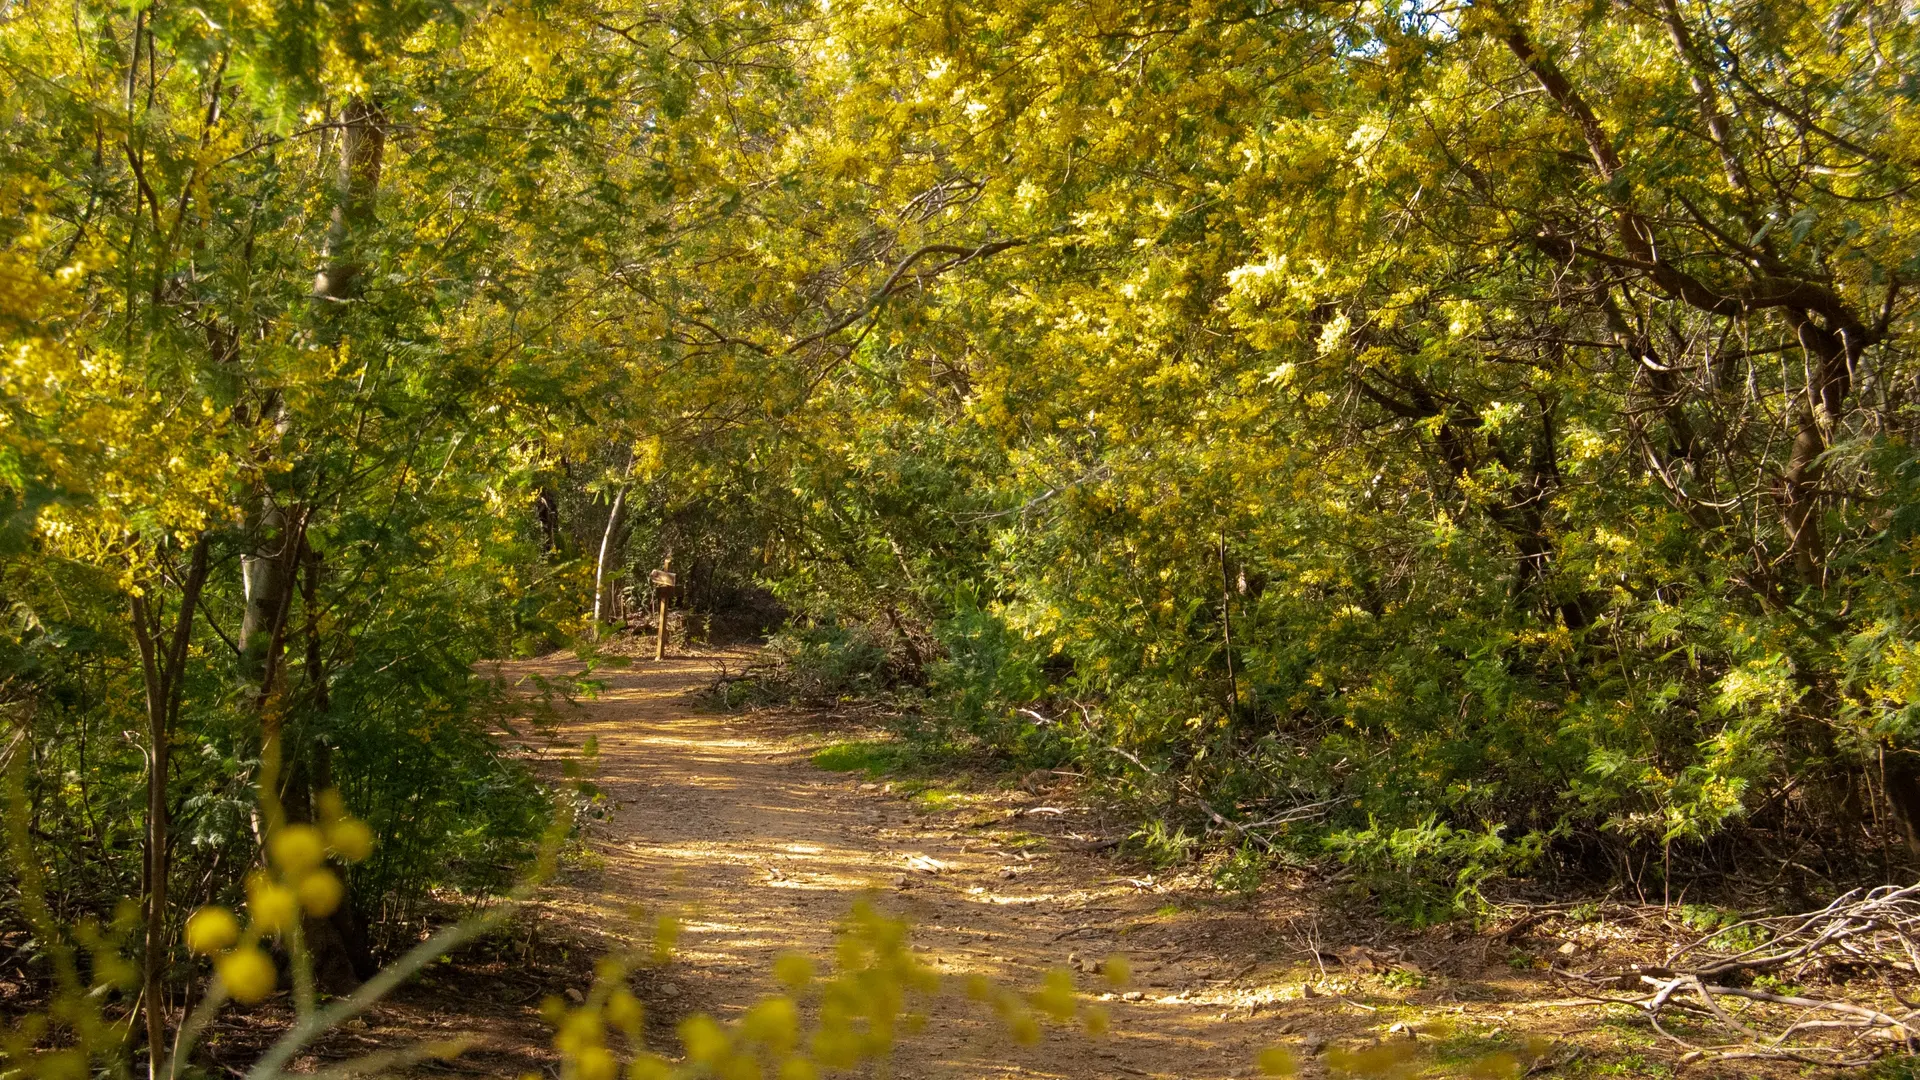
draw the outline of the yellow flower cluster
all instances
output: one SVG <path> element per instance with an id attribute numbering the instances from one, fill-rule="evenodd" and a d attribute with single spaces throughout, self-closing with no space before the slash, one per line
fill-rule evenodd
<path id="1" fill-rule="evenodd" d="M 932 995 L 941 981 L 909 948 L 907 923 L 882 915 L 863 901 L 841 929 L 836 950 L 836 974 L 823 980 L 807 957 L 791 952 L 776 959 L 772 972 L 784 992 L 760 999 L 734 1023 L 723 1023 L 704 1013 L 691 1016 L 677 1026 L 687 1060 L 679 1068 L 642 1047 L 642 1006 L 627 988 L 628 965 L 603 960 L 591 992 L 575 1007 L 556 997 L 546 1001 L 542 1011 L 555 1030 L 554 1045 L 563 1057 L 563 1080 L 619 1080 L 623 1065 L 608 1047 L 609 1031 L 623 1035 L 633 1054 L 624 1067 L 626 1080 L 668 1080 L 684 1076 L 716 1077 L 725 1080 L 813 1080 L 827 1070 L 845 1070 L 890 1056 L 897 1032 L 917 1032 L 926 1022 L 925 1014 L 908 1009 L 910 995 Z M 1089 1033 L 1100 1034 L 1109 1026 L 1105 1010 L 1083 1004 L 1067 971 L 1050 972 L 1041 990 L 1022 996 L 981 979 L 968 980 L 969 996 L 992 1005 L 1018 1042 L 1038 1039 L 1042 1017 L 1063 1023 L 1078 1019 Z M 678 931 L 678 922 L 664 915 L 655 929 L 655 944 L 646 954 L 663 962 Z M 1104 965 L 1109 982 L 1123 986 L 1129 973 L 1126 958 L 1115 956 Z M 810 1027 L 802 1021 L 803 1004 L 814 1014 Z"/>
<path id="2" fill-rule="evenodd" d="M 349 815 L 338 792 L 328 790 L 315 799 L 320 824 L 284 824 L 272 830 L 267 839 L 268 866 L 250 873 L 246 881 L 248 919 L 244 928 L 235 913 L 218 905 L 202 906 L 189 917 L 185 929 L 186 944 L 193 953 L 212 957 L 221 984 L 232 999 L 246 1004 L 261 1000 L 273 992 L 278 981 L 274 964 L 260 944 L 262 939 L 296 933 L 302 916 L 324 917 L 333 913 L 344 899 L 344 884 L 327 862 L 330 856 L 347 863 L 362 861 L 372 852 L 372 832 L 365 823 Z"/>
<path id="3" fill-rule="evenodd" d="M 1085 1003 L 1076 990 L 1071 973 L 1062 967 L 1046 971 L 1040 990 L 1023 995 L 1005 989 L 980 976 L 969 977 L 966 986 L 968 996 L 991 1006 L 1017 1044 L 1030 1045 L 1038 1041 L 1042 1032 L 1040 1020 L 1044 1018 L 1063 1025 L 1077 1021 L 1089 1036 L 1105 1035 L 1112 1022 L 1106 1008 Z M 1126 985 L 1130 976 L 1130 964 L 1124 956 L 1114 955 L 1101 966 L 1107 982 L 1117 988 Z"/>
<path id="4" fill-rule="evenodd" d="M 644 1019 L 644 1007 L 625 985 L 628 967 L 620 961 L 606 958 L 597 967 L 594 989 L 580 1007 L 569 1010 L 561 999 L 552 996 L 543 1003 L 542 1012 L 555 1028 L 554 1045 L 562 1055 L 569 1080 L 616 1080 L 620 1064 L 607 1046 L 608 1028 L 622 1034 L 631 1046 L 640 1046 Z M 646 1075 L 636 1061 L 629 1071 L 634 1076 Z"/>

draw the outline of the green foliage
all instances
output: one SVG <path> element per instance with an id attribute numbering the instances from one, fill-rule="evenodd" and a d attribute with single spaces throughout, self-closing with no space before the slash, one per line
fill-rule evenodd
<path id="1" fill-rule="evenodd" d="M 457 686 L 464 699 L 435 698 L 427 709 L 407 708 L 409 701 L 366 702 L 348 739 L 341 739 L 335 767 L 350 801 L 361 808 L 381 841 L 374 858 L 356 869 L 354 884 L 368 894 L 403 901 L 440 885 L 484 893 L 503 889 L 530 857 L 551 816 L 551 797 L 520 762 L 509 759 L 491 735 L 492 721 L 504 708 L 469 683 Z"/>
<path id="2" fill-rule="evenodd" d="M 707 457 L 732 491 L 753 487 L 772 520 L 766 578 L 793 607 L 884 626 L 904 676 L 924 666 L 936 739 L 949 728 L 1038 761 L 1063 762 L 1200 829 L 1196 795 L 1240 822 L 1287 818 L 1282 844 L 1431 877 L 1419 918 L 1468 904 L 1484 880 L 1547 856 L 1607 875 L 1653 855 L 1684 873 L 1691 855 L 1749 829 L 1810 826 L 1835 839 L 1879 820 L 1881 842 L 1899 844 L 1898 798 L 1873 815 L 1883 776 L 1913 786 L 1915 407 L 1910 395 L 1920 230 L 1901 195 L 1913 180 L 1914 98 L 1900 78 L 1920 40 L 1897 4 L 1637 8 L 1599 19 L 1590 5 L 1546 2 L 1461 8 L 1099 6 L 1029 3 L 908 12 L 890 5 L 834 6 L 821 24 L 870 51 L 829 75 L 834 103 L 808 98 L 809 135 L 783 144 L 804 178 L 755 205 L 807 224 L 754 234 L 815 274 L 819 236 L 868 236 L 822 280 L 866 282 L 836 311 L 727 322 L 737 360 L 798 394 Z M 1121 63 L 1118 40 L 1156 43 Z M 731 383 L 695 397 L 717 410 Z"/>
<path id="3" fill-rule="evenodd" d="M 1071 759 L 1083 733 L 1071 702 L 1062 700 L 1036 642 L 1013 629 L 1003 613 L 983 608 L 975 591 L 963 588 L 956 595 L 951 614 L 936 625 L 933 633 L 944 655 L 928 670 L 930 734 L 941 741 L 964 738 L 978 741 L 1016 765 L 1050 767 Z M 1049 718 L 1040 708 L 1056 713 Z"/>
<path id="4" fill-rule="evenodd" d="M 1148 820 L 1129 838 L 1139 846 L 1145 857 L 1156 867 L 1166 867 L 1185 862 L 1191 858 L 1198 844 L 1198 838 L 1187 832 L 1185 828 L 1156 818 Z"/>
<path id="5" fill-rule="evenodd" d="M 1002 746 L 1015 742 L 1019 734 L 1031 728 L 1031 723 L 1014 712 L 1017 707 L 1043 698 L 1048 688 L 1029 642 L 1007 625 L 1004 618 L 981 608 L 972 594 L 963 592 L 956 601 L 951 615 L 938 625 L 937 634 L 944 656 L 929 672 L 930 687 L 939 715 L 957 725 L 963 731 Z"/>
<path id="6" fill-rule="evenodd" d="M 828 625 L 786 628 L 769 639 L 765 654 L 778 665 L 776 669 L 784 690 L 796 701 L 812 704 L 829 704 L 850 696 L 871 695 L 887 687 L 893 681 L 889 653 L 870 630 L 859 626 Z"/>
<path id="7" fill-rule="evenodd" d="M 1764 927 L 1747 924 L 1741 913 L 1710 906 L 1686 904 L 1681 906 L 1681 920 L 1689 928 L 1706 935 L 1705 942 L 1709 947 L 1738 954 L 1757 947 L 1767 941 L 1767 933 Z"/>
<path id="8" fill-rule="evenodd" d="M 1361 874 L 1360 878 L 1392 916 L 1420 925 L 1444 921 L 1460 913 L 1476 910 L 1484 901 L 1483 888 L 1490 880 L 1525 869 L 1540 856 L 1545 841 L 1536 833 L 1516 842 L 1506 840 L 1497 825 L 1479 831 L 1457 830 L 1432 816 L 1414 826 L 1388 829 L 1376 824 L 1366 829 L 1335 832 L 1328 837 L 1326 844 Z"/>
<path id="9" fill-rule="evenodd" d="M 1212 876 L 1215 886 L 1224 891 L 1245 894 L 1257 892 L 1261 883 L 1266 860 L 1262 853 L 1250 842 L 1243 842 L 1240 847 L 1218 863 L 1212 870 Z"/>
<path id="10" fill-rule="evenodd" d="M 616 18 L 588 2 L 62 5 L 28 0 L 0 28 L 0 704 L 35 756 L 30 798 L 53 836 L 48 903 L 77 914 L 141 887 L 140 846 L 176 861 L 158 880 L 198 900 L 234 892 L 264 745 L 283 736 L 290 811 L 329 785 L 347 789 L 387 843 L 354 877 L 356 908 L 397 911 L 433 886 L 493 887 L 542 826 L 534 784 L 488 740 L 504 713 L 474 665 L 654 616 L 647 571 L 674 558 L 688 627 L 774 625 L 778 680 L 721 688 L 729 707 L 763 694 L 813 702 L 926 686 L 925 741 L 1075 769 L 1152 813 L 1156 858 L 1183 858 L 1217 816 L 1272 826 L 1277 845 L 1341 856 L 1414 920 L 1471 907 L 1486 881 L 1549 856 L 1601 875 L 1659 853 L 1663 868 L 1752 828 L 1899 840 L 1920 797 L 1920 405 L 1914 397 L 1920 234 L 1914 213 L 1920 30 L 1898 0 L 1599 9 L 1588 3 L 1429 5 L 1008 3 L 773 5 L 708 0 Z"/>
<path id="11" fill-rule="evenodd" d="M 1920 1074 L 1920 1055 L 1904 1054 L 1890 1056 L 1870 1066 L 1863 1075 L 1870 1080 L 1911 1080 Z"/>
<path id="12" fill-rule="evenodd" d="M 1741 921 L 1740 915 L 1736 912 L 1708 905 L 1682 904 L 1679 909 L 1681 921 L 1689 928 L 1701 932 L 1715 931 L 1729 927 Z"/>
<path id="13" fill-rule="evenodd" d="M 1425 976 L 1421 973 L 1400 968 L 1390 968 L 1381 974 L 1381 980 L 1388 987 L 1399 990 L 1416 990 L 1424 987 L 1427 981 Z"/>

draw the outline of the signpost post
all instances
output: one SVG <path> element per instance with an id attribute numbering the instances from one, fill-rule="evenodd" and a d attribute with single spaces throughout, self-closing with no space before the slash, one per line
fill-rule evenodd
<path id="1" fill-rule="evenodd" d="M 658 619 L 655 661 L 663 660 L 667 636 L 669 600 L 677 584 L 677 575 L 665 569 L 655 569 L 650 574 L 650 580 L 658 600 Z"/>

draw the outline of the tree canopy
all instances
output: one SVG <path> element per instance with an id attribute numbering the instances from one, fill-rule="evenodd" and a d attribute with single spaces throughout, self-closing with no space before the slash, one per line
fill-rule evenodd
<path id="1" fill-rule="evenodd" d="M 1281 825 L 1272 838 L 1370 869 L 1410 916 L 1446 915 L 1492 874 L 1549 868 L 1605 877 L 1659 855 L 1705 870 L 1756 843 L 1832 846 L 1827 885 L 1920 848 L 1916 283 L 1920 283 L 1920 23 L 1900 0 L 996 3 L 504 0 L 0 2 L 0 606 L 0 689 L 63 905 L 145 895 L 150 978 L 177 954 L 178 911 L 241 888 L 253 785 L 271 751 L 296 819 L 336 786 L 382 841 L 349 878 L 359 922 L 436 884 L 493 882 L 542 828 L 537 786 L 489 734 L 506 705 L 476 661 L 559 646 L 645 591 L 644 571 L 672 554 L 710 617 L 771 596 L 799 636 L 842 656 L 864 641 L 889 679 L 918 686 L 929 737 L 1084 770 L 1148 797 Z"/>

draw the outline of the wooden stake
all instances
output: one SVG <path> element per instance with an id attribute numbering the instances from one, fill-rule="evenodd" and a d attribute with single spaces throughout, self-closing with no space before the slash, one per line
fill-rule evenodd
<path id="1" fill-rule="evenodd" d="M 668 595 L 665 590 L 661 590 L 659 597 L 658 622 L 655 660 L 659 661 L 664 659 L 664 654 L 667 637 Z"/>
<path id="2" fill-rule="evenodd" d="M 666 567 L 671 567 L 671 553 L 665 560 L 665 567 L 651 572 L 649 579 L 655 590 L 658 601 L 658 622 L 655 660 L 659 661 L 664 659 L 668 628 L 669 601 L 677 582 L 677 576 Z"/>

